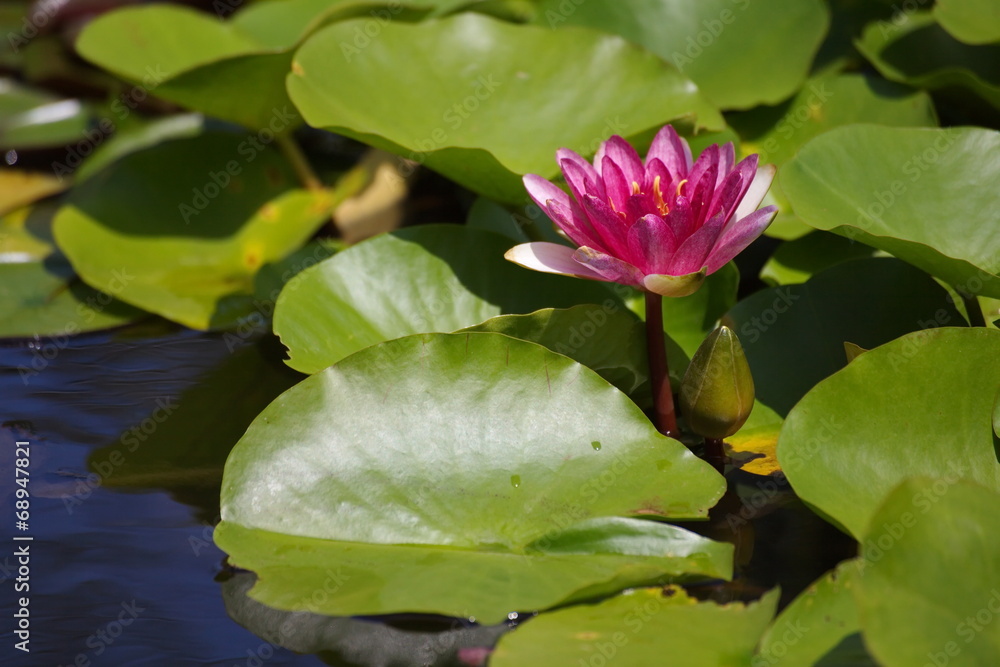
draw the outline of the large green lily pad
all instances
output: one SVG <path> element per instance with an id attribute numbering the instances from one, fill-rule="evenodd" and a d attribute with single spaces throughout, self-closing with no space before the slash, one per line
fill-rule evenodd
<path id="1" fill-rule="evenodd" d="M 855 45 L 885 78 L 913 86 L 933 90 L 963 88 L 1000 109 L 1000 74 L 995 65 L 1000 54 L 1000 44 L 969 45 L 957 40 L 935 21 L 935 16 L 929 9 L 903 13 L 903 20 L 887 28 L 883 22 L 874 22 L 867 27 Z"/>
<path id="2" fill-rule="evenodd" d="M 869 123 L 900 127 L 937 126 L 937 118 L 930 96 L 926 93 L 876 77 L 853 74 L 829 74 L 810 78 L 792 100 L 776 106 L 760 107 L 741 114 L 733 114 L 728 120 L 742 137 L 741 150 L 744 154 L 758 153 L 762 163 L 776 164 L 781 172 L 783 165 L 793 158 L 801 147 L 817 136 L 834 128 L 855 123 Z M 770 188 L 768 202 L 779 205 L 779 214 L 767 231 L 768 235 L 786 239 L 796 238 L 811 230 L 796 215 L 778 180 Z"/>
<path id="3" fill-rule="evenodd" d="M 421 16 L 439 5 L 452 6 L 455 0 L 425 0 L 394 2 L 370 0 L 283 0 L 256 3 L 225 21 L 190 8 L 168 4 L 128 7 L 105 13 L 86 26 L 75 46 L 82 57 L 138 85 L 144 94 L 151 93 L 198 111 L 258 129 L 281 133 L 302 124 L 288 97 L 283 80 L 290 67 L 293 50 L 307 35 L 330 21 L 376 12 L 367 18 L 377 27 L 388 21 L 408 17 L 410 10 Z"/>
<path id="4" fill-rule="evenodd" d="M 829 12 L 823 2 L 812 0 L 790 3 L 778 0 L 619 0 L 612 2 L 565 2 L 561 0 L 543 0 L 534 22 L 554 28 L 566 25 L 582 25 L 617 34 L 643 46 L 676 67 L 695 82 L 712 102 L 724 109 L 745 109 L 761 104 L 774 104 L 788 98 L 802 85 L 829 24 Z M 775 47 L 780 44 L 780 57 Z M 766 69 L 767 77 L 759 76 Z"/>
<path id="5" fill-rule="evenodd" d="M 888 252 L 965 291 L 986 296 L 1000 297 L 1000 236 L 994 233 L 995 184 L 1000 177 L 1000 132 L 973 128 L 925 129 L 903 129 L 858 125 L 833 130 L 811 141 L 782 169 L 781 182 L 798 216 L 813 227 L 835 232 Z"/>
<path id="6" fill-rule="evenodd" d="M 306 271 L 278 297 L 273 326 L 290 352 L 289 365 L 302 372 L 315 373 L 366 346 L 411 334 L 433 332 L 453 332 L 502 314 L 528 313 L 545 307 L 567 307 L 583 303 L 595 303 L 607 311 L 618 311 L 622 304 L 600 283 L 528 271 L 505 260 L 503 256 L 512 243 L 495 233 L 450 225 L 428 225 L 400 230 L 361 243 Z"/>
<path id="7" fill-rule="evenodd" d="M 739 335 L 754 377 L 757 398 L 783 416 L 814 386 L 845 365 L 844 341 L 870 349 L 919 328 L 964 325 L 946 290 L 924 273 L 894 258 L 869 258 L 844 262 L 819 273 L 803 284 L 786 285 L 760 291 L 739 302 L 722 320 Z"/>
<path id="8" fill-rule="evenodd" d="M 625 517 L 704 517 L 725 489 L 724 479 L 680 443 L 660 435 L 633 403 L 592 371 L 539 345 L 492 333 L 414 335 L 367 348 L 288 390 L 259 415 L 227 460 L 222 491 L 222 524 L 216 538 L 238 565 L 259 571 L 262 588 L 254 596 L 273 606 L 291 609 L 297 594 L 316 584 L 317 566 L 353 571 L 348 595 L 335 596 L 320 611 L 346 615 L 400 611 L 424 611 L 454 615 L 486 615 L 495 621 L 509 612 L 542 608 L 685 572 L 727 577 L 717 549 L 678 529 Z M 441 585 L 441 577 L 459 575 L 480 585 Z M 425 589 L 412 585 L 419 580 L 438 582 Z"/>
<path id="9" fill-rule="evenodd" d="M 948 480 L 969 479 L 994 489 L 1000 489 L 1000 470 L 993 444 L 992 416 L 1000 380 L 1000 331 L 983 328 L 938 328 L 912 333 L 860 355 L 842 370 L 813 388 L 788 415 L 779 439 L 778 453 L 780 464 L 798 496 L 858 538 L 865 534 L 880 503 L 897 484 L 912 475 L 926 475 Z"/>
<path id="10" fill-rule="evenodd" d="M 326 128 L 414 160 L 479 193 L 499 201 L 521 202 L 526 200 L 520 176 L 528 172 L 553 177 L 559 172 L 553 153 L 562 146 L 591 155 L 602 140 L 615 133 L 630 137 L 645 135 L 669 121 L 684 116 L 696 116 L 698 126 L 719 130 L 724 123 L 716 110 L 703 99 L 693 84 L 668 64 L 621 39 L 580 27 L 553 32 L 539 27 L 513 25 L 477 14 L 465 14 L 417 24 L 385 24 L 377 39 L 354 43 L 365 22 L 355 19 L 331 25 L 311 36 L 296 53 L 287 84 L 291 98 L 310 125 Z"/>
<path id="11" fill-rule="evenodd" d="M 760 600 L 751 604 L 734 603 L 722 605 L 694 600 L 678 587 L 664 589 L 643 589 L 627 593 L 595 605 L 579 605 L 547 613 L 529 621 L 501 638 L 490 659 L 491 667 L 547 667 L 557 665 L 660 665 L 664 664 L 750 666 L 754 648 L 776 608 L 779 591 L 768 593 Z"/>
<path id="12" fill-rule="evenodd" d="M 512 613 L 535 611 L 617 593 L 628 587 L 688 579 L 731 576 L 732 545 L 712 541 L 678 527 L 643 520 L 618 518 L 594 524 L 605 537 L 600 545 L 591 543 L 577 553 L 536 550 L 524 554 L 492 549 L 457 549 L 448 546 L 357 543 L 301 537 L 250 528 L 224 521 L 215 530 L 215 540 L 237 566 L 256 571 L 259 580 L 249 596 L 274 608 L 344 616 L 418 612 L 473 619 L 484 624 L 502 623 Z M 617 541 L 614 528 L 642 535 L 635 543 Z M 326 590 L 330 594 L 318 597 L 316 590 Z"/>
<path id="13" fill-rule="evenodd" d="M 866 643 L 881 665 L 892 667 L 929 664 L 973 667 L 1000 663 L 1000 526 L 996 515 L 1000 494 L 967 481 L 916 478 L 899 485 L 878 508 L 863 539 L 861 585 L 854 590 Z"/>
<path id="14" fill-rule="evenodd" d="M 152 148 L 127 155 L 78 186 L 56 216 L 54 227 L 56 241 L 85 282 L 120 299 L 193 328 L 227 327 L 260 308 L 258 303 L 271 297 L 259 291 L 257 277 L 262 267 L 279 262 L 303 245 L 328 216 L 339 194 L 290 189 L 295 177 L 278 153 L 269 148 L 251 151 L 245 137 L 233 133 L 211 132 L 196 137 L 165 142 Z"/>

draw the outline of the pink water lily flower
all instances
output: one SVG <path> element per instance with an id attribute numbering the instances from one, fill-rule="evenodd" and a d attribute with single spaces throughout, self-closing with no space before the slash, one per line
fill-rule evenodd
<path id="1" fill-rule="evenodd" d="M 736 165 L 733 144 L 708 146 L 694 163 L 688 144 L 668 124 L 656 134 L 644 163 L 632 145 L 617 135 L 602 143 L 592 165 L 573 151 L 563 148 L 555 154 L 573 197 L 539 175 L 529 174 L 522 179 L 530 196 L 579 248 L 575 249 L 555 243 L 535 242 L 516 246 L 506 253 L 506 259 L 533 270 L 625 284 L 662 296 L 685 296 L 697 290 L 706 276 L 718 270 L 756 239 L 773 220 L 778 208 L 770 206 L 757 210 L 774 177 L 774 165 L 758 166 L 758 155 L 750 155 Z"/>

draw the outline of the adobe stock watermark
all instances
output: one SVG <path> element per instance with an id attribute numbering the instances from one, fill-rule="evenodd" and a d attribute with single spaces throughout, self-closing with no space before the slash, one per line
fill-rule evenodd
<path id="1" fill-rule="evenodd" d="M 156 407 L 151 414 L 122 435 L 119 441 L 121 447 L 113 449 L 103 461 L 97 461 L 91 465 L 95 471 L 78 481 L 75 494 L 62 494 L 61 499 L 68 514 L 72 515 L 75 509 L 91 496 L 95 490 L 104 484 L 125 462 L 127 453 L 134 453 L 176 410 L 178 406 L 172 397 L 156 398 Z"/>
<path id="2" fill-rule="evenodd" d="M 341 41 L 339 46 L 345 61 L 349 63 L 364 50 L 368 48 L 379 36 L 384 28 L 404 9 L 400 0 L 390 0 L 384 7 L 371 10 L 368 15 L 372 16 L 361 25 L 354 27 L 350 41 Z"/>
<path id="3" fill-rule="evenodd" d="M 430 131 L 427 136 L 415 142 L 413 148 L 406 157 L 397 156 L 397 168 L 394 172 L 386 174 L 386 178 L 392 179 L 393 186 L 400 186 L 426 162 L 429 153 L 446 146 L 449 141 L 449 129 L 454 132 L 483 105 L 504 82 L 495 79 L 495 74 L 483 74 L 470 83 L 470 93 L 447 108 L 441 114 L 441 124 Z"/>
<path id="4" fill-rule="evenodd" d="M 84 131 L 82 140 L 69 147 L 63 160 L 52 162 L 50 166 L 55 176 L 61 181 L 67 176 L 71 175 L 83 162 L 89 156 L 117 129 L 117 124 L 123 121 L 146 100 L 150 93 L 167 78 L 160 65 L 155 67 L 147 67 L 141 83 L 118 95 L 110 105 L 115 118 L 105 116 L 98 120 L 95 126 Z"/>
<path id="5" fill-rule="evenodd" d="M 209 170 L 207 182 L 202 186 L 192 188 L 192 197 L 189 202 L 183 202 L 178 205 L 178 212 L 185 224 L 190 224 L 191 219 L 198 216 L 229 186 L 233 179 L 241 174 L 246 165 L 252 163 L 281 132 L 288 129 L 300 116 L 286 105 L 280 109 L 273 109 L 268 125 L 249 135 L 237 146 L 237 154 L 243 158 L 241 162 L 235 159 L 228 160 L 218 171 Z"/>
<path id="6" fill-rule="evenodd" d="M 114 644 L 123 633 L 126 628 L 133 624 L 142 612 L 146 611 L 146 607 L 140 607 L 135 599 L 130 602 L 121 602 L 121 609 L 116 618 L 97 630 L 86 639 L 85 645 L 89 650 L 78 653 L 72 662 L 60 667 L 90 667 L 95 663 L 92 659 L 102 656 L 107 649 Z"/>
<path id="7" fill-rule="evenodd" d="M 56 334 L 46 338 L 44 342 L 38 341 L 31 344 L 32 360 L 26 365 L 22 364 L 17 367 L 23 385 L 28 386 L 30 382 L 47 368 L 70 343 L 71 337 L 82 332 L 82 327 L 89 324 L 109 305 L 114 301 L 116 295 L 122 292 L 135 277 L 127 272 L 125 268 L 112 270 L 111 279 L 106 286 L 106 291 L 100 291 L 78 302 L 75 309 L 75 318 L 68 321 Z"/>
<path id="8" fill-rule="evenodd" d="M 754 147 L 762 164 L 768 161 L 768 157 L 776 152 L 781 146 L 783 141 L 787 141 L 793 138 L 796 132 L 811 122 L 821 117 L 821 111 L 823 107 L 835 94 L 828 88 L 828 80 L 820 80 L 811 83 L 808 90 L 808 96 L 787 113 L 775 126 L 775 133 L 765 141 Z"/>
<path id="9" fill-rule="evenodd" d="M 889 20 L 879 20 L 876 25 L 879 29 L 881 38 L 885 38 L 894 33 L 907 26 L 914 13 L 922 9 L 931 7 L 933 0 L 904 0 L 903 2 L 891 4 L 891 8 L 893 11 Z"/>
<path id="10" fill-rule="evenodd" d="M 281 274 L 279 282 L 281 286 L 274 289 L 264 298 L 255 298 L 251 300 L 252 311 L 240 320 L 233 329 L 226 331 L 223 335 L 223 341 L 230 353 L 241 347 L 247 340 L 270 331 L 270 321 L 273 315 L 277 300 L 282 293 L 292 293 L 298 290 L 302 280 L 302 273 L 306 270 L 330 257 L 329 253 L 317 246 L 308 256 L 299 258 Z"/>
<path id="11" fill-rule="evenodd" d="M 872 197 L 868 205 L 856 207 L 857 218 L 854 227 L 849 227 L 844 234 L 853 241 L 860 233 L 857 229 L 866 230 L 875 222 L 883 224 L 882 215 L 927 172 L 961 137 L 962 133 L 958 128 L 942 131 L 931 145 L 919 152 L 911 155 L 900 167 L 901 173 L 909 179 L 896 178 L 886 186 L 878 187 L 872 191 Z"/>
<path id="12" fill-rule="evenodd" d="M 727 8 L 721 11 L 717 17 L 703 20 L 699 29 L 688 36 L 682 51 L 674 50 L 669 59 L 676 69 L 682 72 L 716 42 L 725 31 L 727 27 L 733 24 L 738 18 L 737 14 L 733 9 Z M 744 11 L 750 6 L 751 0 L 730 0 L 738 11 Z"/>
<path id="13" fill-rule="evenodd" d="M 995 588 L 990 591 L 990 597 L 981 608 L 974 613 L 968 615 L 956 625 L 954 633 L 967 645 L 974 641 L 976 637 L 999 621 L 1000 613 L 1000 590 Z M 923 667 L 945 667 L 951 663 L 952 659 L 958 657 L 962 652 L 962 645 L 955 641 L 949 641 L 942 646 L 940 651 L 932 651 L 927 654 L 928 660 Z"/>
<path id="14" fill-rule="evenodd" d="M 759 315 L 755 315 L 739 327 L 739 335 L 751 344 L 757 342 L 764 333 L 777 322 L 781 315 L 787 312 L 801 297 L 792 286 L 784 286 L 776 289 L 774 298 L 770 306 L 761 311 Z"/>
<path id="15" fill-rule="evenodd" d="M 921 515 L 927 514 L 937 502 L 948 493 L 952 486 L 964 478 L 967 471 L 965 467 L 953 459 L 948 462 L 949 474 L 935 480 L 929 488 L 922 489 L 911 497 L 911 505 L 917 512 L 908 511 L 902 512 L 896 521 L 882 523 L 879 534 L 866 538 L 863 544 L 863 552 L 858 570 L 863 574 L 866 567 L 882 560 L 887 552 L 894 548 L 907 532 L 917 524 Z"/>
<path id="16" fill-rule="evenodd" d="M 789 649 L 797 645 L 806 634 L 810 631 L 809 627 L 804 625 L 800 619 L 786 619 L 780 628 L 776 626 L 770 629 L 771 636 L 778 638 L 770 643 L 766 651 L 759 653 L 752 658 L 751 667 L 764 667 L 780 663 L 787 654 Z"/>
<path id="17" fill-rule="evenodd" d="M 30 41 L 40 34 L 41 30 L 56 16 L 62 7 L 66 4 L 66 0 L 42 0 L 30 6 L 32 10 L 22 18 L 20 31 L 9 31 L 7 35 L 9 47 L 14 54 L 18 54 L 21 48 L 28 45 Z"/>

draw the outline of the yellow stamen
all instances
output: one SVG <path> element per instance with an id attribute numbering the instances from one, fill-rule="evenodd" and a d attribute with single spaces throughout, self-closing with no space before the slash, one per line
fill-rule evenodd
<path id="1" fill-rule="evenodd" d="M 661 215 L 666 216 L 669 212 L 669 208 L 664 200 L 660 186 L 661 180 L 661 176 L 656 176 L 654 179 L 653 190 L 654 202 L 658 209 Z"/>
<path id="2" fill-rule="evenodd" d="M 625 213 L 617 210 L 613 201 L 609 194 L 608 199 L 609 205 L 612 211 L 624 219 L 628 219 Z"/>
<path id="3" fill-rule="evenodd" d="M 680 197 L 682 188 L 688 181 L 688 179 L 683 179 L 678 185 L 676 189 L 676 196 Z"/>
<path id="4" fill-rule="evenodd" d="M 633 181 L 632 184 L 632 195 L 639 195 L 641 192 L 640 186 L 637 182 Z"/>

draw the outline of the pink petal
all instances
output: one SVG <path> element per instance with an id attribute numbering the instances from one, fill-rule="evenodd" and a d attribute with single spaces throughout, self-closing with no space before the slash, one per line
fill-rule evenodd
<path id="1" fill-rule="evenodd" d="M 607 202 L 588 195 L 581 202 L 583 209 L 590 221 L 595 231 L 602 241 L 602 250 L 618 257 L 625 257 L 627 253 L 627 243 L 626 236 L 628 228 L 627 222 L 619 215 L 613 211 Z"/>
<path id="2" fill-rule="evenodd" d="M 601 245 L 600 238 L 594 230 L 588 218 L 576 201 L 569 200 L 569 207 L 551 200 L 546 212 L 556 225 L 563 231 L 566 236 L 578 246 L 589 245 Z"/>
<path id="3" fill-rule="evenodd" d="M 768 164 L 762 166 L 757 169 L 755 177 L 749 187 L 736 211 L 735 216 L 737 220 L 744 218 L 756 210 L 766 194 L 773 180 L 776 170 L 776 166 Z"/>
<path id="4" fill-rule="evenodd" d="M 696 223 L 691 208 L 690 200 L 687 197 L 682 196 L 673 198 L 673 203 L 668 214 L 664 220 L 673 232 L 679 243 L 688 238 L 696 229 Z"/>
<path id="5" fill-rule="evenodd" d="M 778 210 L 776 206 L 768 206 L 730 224 L 717 241 L 706 261 L 709 273 L 715 272 L 748 246 L 752 241 L 759 237 L 772 221 Z"/>
<path id="6" fill-rule="evenodd" d="M 678 241 L 669 225 L 659 216 L 650 214 L 642 217 L 629 229 L 628 240 L 630 254 L 644 274 L 664 274 L 671 273 L 670 262 L 678 246 Z"/>
<path id="7" fill-rule="evenodd" d="M 603 198 L 605 194 L 601 178 L 592 165 L 576 153 L 568 149 L 562 148 L 556 152 L 557 161 L 563 172 L 564 177 L 574 190 L 574 194 L 578 191 L 592 194 Z M 571 176 L 567 171 L 566 162 L 574 165 Z"/>
<path id="8" fill-rule="evenodd" d="M 566 207 L 569 207 L 569 195 L 560 188 L 540 176 L 533 174 L 528 174 L 523 177 L 523 183 L 529 195 L 537 205 L 544 210 L 548 210 L 549 200 L 554 201 Z"/>
<path id="9" fill-rule="evenodd" d="M 707 147 L 700 155 L 685 178 L 687 178 L 689 182 L 686 187 L 694 187 L 702 178 L 705 172 L 710 168 L 714 166 L 717 171 L 721 153 L 719 145 L 713 144 Z"/>
<path id="10" fill-rule="evenodd" d="M 686 141 L 679 137 L 672 126 L 666 125 L 655 136 L 646 158 L 647 168 L 653 159 L 658 159 L 677 180 L 686 177 L 692 166 L 692 158 L 690 149 Z"/>
<path id="11" fill-rule="evenodd" d="M 742 178 L 742 190 L 739 195 L 740 201 L 745 197 L 757 174 L 757 169 L 759 156 L 756 154 L 751 154 L 737 164 L 733 171 L 740 174 Z"/>
<path id="12" fill-rule="evenodd" d="M 692 188 L 690 197 L 692 217 L 697 228 L 711 215 L 713 202 L 716 192 L 715 184 L 717 180 L 717 164 L 712 162 L 701 172 L 698 181 L 693 180 L 684 186 Z M 698 164 L 692 172 L 693 177 L 698 171 Z"/>
<path id="13" fill-rule="evenodd" d="M 574 253 L 573 258 L 588 269 L 601 276 L 600 280 L 638 287 L 642 287 L 643 274 L 638 268 L 620 259 L 597 251 L 587 247 L 581 247 Z"/>
<path id="14" fill-rule="evenodd" d="M 603 175 L 604 162 L 608 157 L 619 167 L 630 186 L 632 182 L 643 183 L 645 171 L 640 157 L 634 148 L 620 136 L 615 135 L 602 144 L 602 159 L 598 167 Z"/>
<path id="15" fill-rule="evenodd" d="M 726 220 L 722 214 L 717 214 L 708 221 L 683 242 L 678 248 L 671 261 L 671 274 L 680 275 L 696 272 L 705 267 L 710 253 L 716 245 Z"/>
<path id="16" fill-rule="evenodd" d="M 610 157 L 605 156 L 602 163 L 602 173 L 607 194 L 617 211 L 625 211 L 628 200 L 632 192 L 631 184 L 627 182 L 623 173 L 616 163 Z"/>
<path id="17" fill-rule="evenodd" d="M 533 242 L 515 246 L 506 252 L 504 256 L 507 260 L 526 268 L 541 272 L 572 276 L 603 281 L 608 280 L 599 273 L 592 271 L 580 263 L 574 260 L 575 249 L 555 243 L 543 242 Z"/>
<path id="18" fill-rule="evenodd" d="M 730 220 L 732 214 L 739 202 L 739 199 L 745 190 L 743 175 L 738 171 L 732 171 L 715 193 L 715 197 L 708 211 L 708 215 L 722 214 L 727 221 Z"/>
<path id="19" fill-rule="evenodd" d="M 669 202 L 674 193 L 675 186 L 671 189 L 674 178 L 671 172 L 660 159 L 655 158 L 653 159 L 647 159 L 646 174 L 646 180 L 643 186 L 643 191 L 651 193 L 657 177 L 660 177 L 660 186 L 661 192 L 665 201 Z"/>
<path id="20" fill-rule="evenodd" d="M 582 201 L 583 197 L 589 194 L 599 196 L 595 182 L 588 180 L 587 171 L 577 163 L 571 160 L 564 160 L 559 163 L 565 179 L 573 195 L 577 201 Z"/>
<path id="21" fill-rule="evenodd" d="M 728 142 L 720 148 L 719 166 L 717 187 L 721 186 L 724 180 L 729 174 L 735 163 L 735 149 L 732 142 Z"/>

